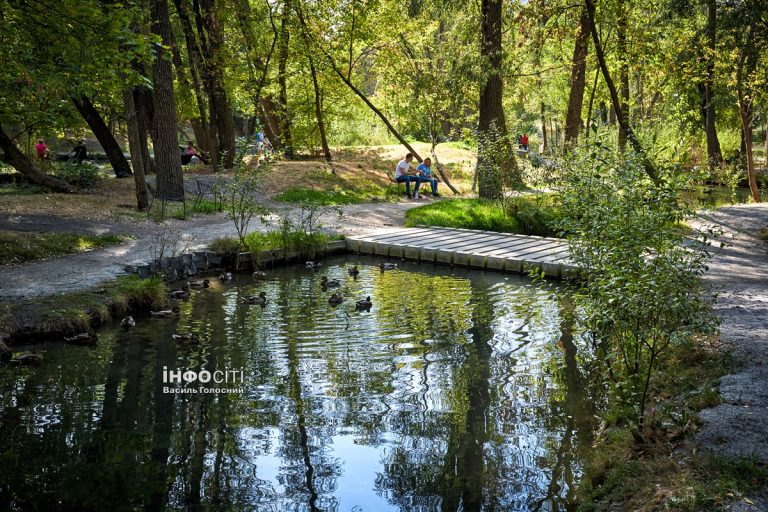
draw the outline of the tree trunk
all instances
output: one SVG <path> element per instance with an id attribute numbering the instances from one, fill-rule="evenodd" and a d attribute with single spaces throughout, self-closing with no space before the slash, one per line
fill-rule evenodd
<path id="1" fill-rule="evenodd" d="M 542 128 L 542 152 L 547 152 L 549 145 L 548 136 L 548 132 L 546 124 L 545 109 L 544 102 L 540 102 L 540 117 Z"/>
<path id="2" fill-rule="evenodd" d="M 395 128 L 388 119 L 367 97 L 363 92 L 359 89 L 341 72 L 333 61 L 330 62 L 335 72 L 342 80 L 357 96 L 361 98 L 364 102 L 384 123 L 392 134 L 409 152 L 413 154 L 417 161 L 422 162 L 423 160 L 416 151 Z"/>
<path id="3" fill-rule="evenodd" d="M 314 91 L 314 99 L 316 119 L 321 141 L 321 145 L 325 158 L 329 164 L 332 162 L 332 157 L 326 136 L 325 127 L 322 109 L 321 92 L 317 78 L 313 57 L 311 51 L 311 47 L 307 33 L 306 23 L 299 4 L 296 8 L 297 14 L 302 27 L 302 34 L 305 45 Z"/>
<path id="4" fill-rule="evenodd" d="M 590 29 L 592 36 L 596 56 L 614 107 L 617 113 L 617 117 L 618 121 L 624 130 L 633 149 L 641 158 L 643 167 L 646 173 L 655 183 L 659 182 L 658 174 L 653 164 L 637 138 L 628 122 L 628 118 L 624 116 L 621 107 L 619 96 L 608 69 L 599 36 L 594 22 L 595 10 L 592 0 L 585 0 L 589 16 Z"/>
<path id="5" fill-rule="evenodd" d="M 519 174 L 515 158 L 507 138 L 507 129 L 502 105 L 503 85 L 501 72 L 503 59 L 502 46 L 502 0 L 481 0 L 481 56 L 486 64 L 487 74 L 485 82 L 481 87 L 479 106 L 479 131 L 480 139 L 478 145 L 478 185 L 479 197 L 483 198 L 496 199 L 502 196 L 503 175 L 508 171 L 511 175 L 511 181 L 518 185 L 522 182 Z M 489 137 L 497 140 L 498 144 L 506 147 L 500 156 L 495 149 L 493 156 L 488 152 L 492 149 L 486 146 Z"/>
<path id="6" fill-rule="evenodd" d="M 135 106 L 134 97 L 134 92 L 132 87 L 127 87 L 123 92 L 123 102 L 129 142 L 137 202 L 137 209 L 142 212 L 148 208 L 148 199 L 144 166 L 145 162 L 142 153 L 140 140 L 141 136 L 137 111 Z"/>
<path id="7" fill-rule="evenodd" d="M 232 110 L 223 81 L 223 65 L 221 51 L 224 41 L 223 30 L 216 9 L 215 0 L 203 0 L 204 26 L 207 37 L 206 71 L 208 75 L 209 91 L 212 113 L 215 114 L 211 122 L 216 124 L 216 133 L 218 137 L 218 149 L 224 168 L 229 169 L 233 167 L 235 155 L 235 134 Z"/>
<path id="8" fill-rule="evenodd" d="M 279 120 L 276 113 L 277 106 L 275 104 L 271 96 L 260 99 L 260 105 L 263 114 L 261 118 L 261 121 L 267 136 L 272 141 L 278 141 L 280 137 L 280 129 Z"/>
<path id="9" fill-rule="evenodd" d="M 119 178 L 131 176 L 131 169 L 120 147 L 105 122 L 88 97 L 83 95 L 79 97 L 72 97 L 72 101 L 83 118 L 89 126 L 107 155 L 115 174 Z"/>
<path id="10" fill-rule="evenodd" d="M 291 6 L 291 0 L 284 0 L 283 11 L 281 19 L 278 61 L 278 72 L 279 94 L 278 100 L 279 108 L 279 115 L 282 139 L 281 141 L 284 153 L 287 158 L 292 158 L 294 154 L 291 127 L 291 120 L 288 105 L 286 72 L 289 53 L 289 21 Z"/>
<path id="11" fill-rule="evenodd" d="M 162 46 L 156 45 L 156 55 L 153 65 L 153 112 L 154 122 L 152 138 L 157 169 L 157 195 L 162 198 L 182 199 L 184 195 L 183 178 L 181 170 L 180 153 L 177 135 L 177 122 L 171 62 Z M 163 47 L 170 46 L 171 29 L 167 0 L 150 0 L 152 33 L 159 36 Z"/>
<path id="12" fill-rule="evenodd" d="M 580 17 L 578 32 L 575 42 L 571 68 L 570 90 L 565 125 L 565 146 L 574 145 L 578 142 L 578 137 L 582 124 L 581 116 L 583 105 L 583 98 L 586 85 L 586 64 L 590 31 L 589 26 L 589 16 L 584 7 Z"/>
<path id="13" fill-rule="evenodd" d="M 14 167 L 17 171 L 34 182 L 57 192 L 73 193 L 75 191 L 74 187 L 59 179 L 45 173 L 36 167 L 16 146 L 0 125 L 0 149 L 2 149 L 4 156 L 3 161 Z"/>
<path id="14" fill-rule="evenodd" d="M 619 92 L 621 99 L 621 108 L 616 109 L 617 118 L 623 117 L 623 122 L 619 122 L 618 139 L 618 146 L 620 151 L 624 152 L 626 148 L 627 136 L 628 136 L 626 127 L 629 126 L 630 119 L 629 104 L 629 74 L 627 40 L 627 33 L 628 17 L 627 8 L 625 4 L 626 0 L 618 0 L 617 41 L 617 49 L 619 61 Z"/>
<path id="15" fill-rule="evenodd" d="M 768 116 L 766 116 L 765 140 L 764 149 L 764 165 L 768 170 Z"/>
<path id="16" fill-rule="evenodd" d="M 747 171 L 749 184 L 754 202 L 761 202 L 761 194 L 757 183 L 754 163 L 752 137 L 753 109 L 752 103 L 754 95 L 746 89 L 745 80 L 749 80 L 750 76 L 756 68 L 758 56 L 752 43 L 752 39 L 754 35 L 754 28 L 750 27 L 749 35 L 742 43 L 741 53 L 737 63 L 737 92 L 742 128 L 742 141 L 744 148 L 742 155 L 746 156 Z"/>
<path id="17" fill-rule="evenodd" d="M 209 132 L 208 121 L 208 110 L 206 106 L 201 75 L 203 66 L 202 62 L 201 51 L 196 39 L 188 8 L 184 0 L 173 0 L 181 23 L 187 50 L 187 63 L 190 71 L 191 83 L 199 113 L 199 117 L 192 117 L 191 122 L 198 147 L 205 152 L 212 152 L 212 143 Z"/>
<path id="18" fill-rule="evenodd" d="M 592 117 L 594 102 L 595 95 L 600 73 L 600 67 L 596 67 L 595 77 L 592 89 L 590 93 L 590 97 L 588 105 L 588 109 L 586 123 L 586 131 L 585 138 L 589 140 L 590 133 L 592 129 Z"/>
<path id="19" fill-rule="evenodd" d="M 705 124 L 705 128 L 709 165 L 711 169 L 717 166 L 722 160 L 722 156 L 721 149 L 716 129 L 716 120 L 714 100 L 714 91 L 716 40 L 716 0 L 707 0 L 707 28 L 706 32 L 707 42 L 706 57 L 706 74 L 704 82 Z"/>

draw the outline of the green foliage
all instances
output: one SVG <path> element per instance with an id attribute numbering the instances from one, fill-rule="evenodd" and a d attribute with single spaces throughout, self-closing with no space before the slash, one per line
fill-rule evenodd
<path id="1" fill-rule="evenodd" d="M 70 162 L 56 162 L 52 164 L 53 168 L 53 174 L 69 184 L 81 189 L 85 189 L 90 188 L 97 184 L 100 179 L 104 178 L 104 173 L 95 165 L 89 162 L 76 163 Z"/>
<path id="2" fill-rule="evenodd" d="M 16 264 L 31 261 L 56 257 L 64 255 L 96 249 L 124 242 L 123 238 L 115 235 L 105 235 L 101 236 L 73 233 L 36 233 L 0 231 L 0 265 Z"/>
<path id="3" fill-rule="evenodd" d="M 0 185 L 0 196 L 25 195 L 35 195 L 44 192 L 44 189 L 38 185 L 23 183 L 17 183 L 14 181 L 6 184 Z"/>
<path id="4" fill-rule="evenodd" d="M 227 237 L 220 237 L 211 241 L 208 248 L 213 252 L 220 255 L 231 255 L 236 253 L 240 247 L 240 242 L 238 239 Z M 246 244 L 248 239 L 251 234 L 246 237 Z"/>
<path id="5" fill-rule="evenodd" d="M 716 324 L 711 312 L 712 297 L 701 280 L 709 254 L 709 241 L 705 234 L 686 242 L 678 226 L 693 215 L 679 200 L 681 184 L 670 171 L 658 186 L 647 179 L 639 161 L 629 156 L 624 158 L 598 145 L 572 153 L 560 195 L 562 199 L 560 232 L 569 238 L 571 259 L 579 269 L 579 280 L 574 282 L 579 324 L 589 340 L 593 354 L 605 367 L 614 410 L 619 412 L 619 417 L 634 422 L 639 436 L 645 425 L 648 398 L 657 371 L 666 365 L 665 356 L 671 347 L 691 343 L 697 334 L 714 331 Z"/>
<path id="6" fill-rule="evenodd" d="M 457 199 L 441 201 L 408 210 L 405 214 L 405 225 L 410 227 L 420 225 L 449 227 L 545 236 L 553 236 L 552 224 L 557 217 L 557 209 L 553 199 L 538 195 L 520 195 L 502 202 L 478 199 Z"/>

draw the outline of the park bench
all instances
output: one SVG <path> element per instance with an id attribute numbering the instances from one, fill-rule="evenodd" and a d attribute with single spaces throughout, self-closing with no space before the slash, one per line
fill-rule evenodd
<path id="1" fill-rule="evenodd" d="M 212 180 L 200 179 L 196 179 L 197 193 L 194 204 L 195 206 L 201 203 L 207 194 L 213 198 L 214 203 L 214 207 L 220 210 L 223 206 L 223 200 L 222 193 L 216 182 Z"/>
<path id="2" fill-rule="evenodd" d="M 153 203 L 157 199 L 159 199 L 161 203 L 161 219 L 164 219 L 164 214 L 165 206 L 166 202 L 181 202 L 183 206 L 183 214 L 186 218 L 186 202 L 184 194 L 180 197 L 175 197 L 159 195 L 154 185 L 148 183 L 146 184 L 148 192 L 150 195 L 150 200 L 148 209 L 151 211 Z"/>

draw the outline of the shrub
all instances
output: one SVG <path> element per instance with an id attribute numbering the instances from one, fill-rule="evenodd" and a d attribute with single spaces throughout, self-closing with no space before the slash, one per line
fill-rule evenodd
<path id="1" fill-rule="evenodd" d="M 103 176 L 101 172 L 97 166 L 88 162 L 77 163 L 67 162 L 55 162 L 53 165 L 54 175 L 73 186 L 80 188 L 89 188 L 97 184 Z"/>
<path id="2" fill-rule="evenodd" d="M 571 258 L 579 270 L 579 281 L 573 281 L 578 321 L 591 345 L 592 354 L 604 366 L 614 410 L 625 419 L 636 423 L 635 433 L 639 435 L 644 425 L 649 394 L 656 371 L 664 366 L 667 349 L 693 343 L 697 334 L 714 330 L 716 323 L 711 312 L 712 296 L 701 280 L 709 255 L 710 246 L 707 235 L 686 241 L 679 226 L 694 214 L 679 199 L 681 184 L 670 171 L 663 171 L 660 185 L 648 180 L 638 159 L 622 156 L 597 145 L 574 153 L 568 163 L 560 195 L 562 201 L 560 227 L 561 233 L 569 238 Z"/>

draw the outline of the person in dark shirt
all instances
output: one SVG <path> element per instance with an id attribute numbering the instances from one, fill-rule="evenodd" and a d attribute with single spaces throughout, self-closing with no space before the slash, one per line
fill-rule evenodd
<path id="1" fill-rule="evenodd" d="M 85 145 L 84 140 L 80 139 L 76 144 L 70 152 L 69 154 L 71 162 L 78 163 L 82 163 L 82 161 L 88 158 L 87 149 Z"/>

